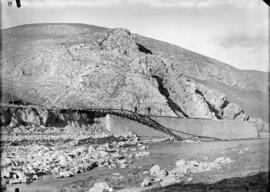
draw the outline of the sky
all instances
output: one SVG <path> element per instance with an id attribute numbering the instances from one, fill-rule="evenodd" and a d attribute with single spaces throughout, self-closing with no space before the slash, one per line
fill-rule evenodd
<path id="1" fill-rule="evenodd" d="M 7 28 L 19 25 L 33 23 L 81 23 L 90 24 L 112 28 L 126 28 L 132 32 L 156 39 L 168 42 L 188 49 L 201 54 L 217 59 L 240 69 L 250 69 L 264 71 L 269 71 L 269 7 L 261 0 L 21 0 L 22 7 L 18 9 L 13 1 L 13 7 L 8 7 L 7 0 L 1 0 L 1 28 Z"/>

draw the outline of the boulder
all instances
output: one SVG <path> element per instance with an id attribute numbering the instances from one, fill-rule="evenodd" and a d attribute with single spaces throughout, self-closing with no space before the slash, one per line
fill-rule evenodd
<path id="1" fill-rule="evenodd" d="M 168 172 L 165 170 L 161 169 L 159 165 L 154 165 L 149 171 L 151 176 L 153 176 L 155 180 L 155 181 L 159 181 L 161 180 L 168 175 Z"/>
<path id="2" fill-rule="evenodd" d="M 40 117 L 35 108 L 27 108 L 23 109 L 20 109 L 16 110 L 15 114 L 17 119 L 20 121 L 31 124 L 35 124 L 40 125 L 41 123 Z"/>
<path id="3" fill-rule="evenodd" d="M 186 161 L 183 159 L 178 160 L 176 163 L 175 163 L 177 167 L 182 167 L 186 165 Z"/>
<path id="4" fill-rule="evenodd" d="M 136 159 L 137 158 L 141 158 L 147 156 L 151 155 L 150 154 L 150 152 L 144 151 L 139 151 L 139 152 L 135 154 Z"/>
<path id="5" fill-rule="evenodd" d="M 162 187 L 170 185 L 175 183 L 179 183 L 180 181 L 181 180 L 177 180 L 173 175 L 169 175 L 165 177 L 160 181 L 160 184 Z"/>
<path id="6" fill-rule="evenodd" d="M 17 118 L 13 115 L 9 124 L 9 127 L 14 128 L 20 126 L 20 124 L 21 124 Z"/>
<path id="7" fill-rule="evenodd" d="M 109 185 L 105 182 L 96 182 L 93 187 L 89 189 L 89 192 L 112 192 L 113 190 L 113 188 L 109 187 Z"/>
<path id="8" fill-rule="evenodd" d="M 66 178 L 71 177 L 75 174 L 71 171 L 61 171 L 58 176 L 58 177 L 62 178 Z"/>
<path id="9" fill-rule="evenodd" d="M 160 166 L 159 165 L 156 165 L 152 166 L 150 170 L 149 169 L 150 175 L 154 175 L 153 176 L 158 174 L 161 170 Z"/>
<path id="10" fill-rule="evenodd" d="M 141 187 L 145 187 L 151 185 L 153 181 L 153 179 L 152 178 L 148 176 L 149 177 L 144 178 L 143 182 L 141 183 Z"/>

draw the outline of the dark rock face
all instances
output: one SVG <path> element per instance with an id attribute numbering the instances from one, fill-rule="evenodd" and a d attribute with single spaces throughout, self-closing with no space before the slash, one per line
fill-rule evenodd
<path id="1" fill-rule="evenodd" d="M 44 39 L 39 41 L 31 39 L 31 43 L 17 44 L 18 54 L 15 59 L 9 54 L 2 59 L 3 67 L 2 71 L 4 90 L 10 94 L 11 90 L 11 83 L 7 77 L 12 75 L 13 79 L 14 92 L 17 98 L 39 105 L 75 108 L 121 108 L 134 111 L 135 107 L 139 113 L 148 113 L 150 108 L 151 114 L 175 116 L 194 118 L 221 119 L 234 119 L 247 120 L 248 116 L 244 112 L 237 104 L 230 103 L 225 94 L 206 86 L 183 74 L 176 66 L 173 60 L 161 56 L 155 53 L 150 49 L 136 42 L 133 35 L 127 30 L 123 29 L 114 29 L 96 33 L 85 32 L 79 35 L 76 33 L 56 39 Z M 54 119 L 54 116 L 45 112 L 41 118 L 37 118 L 34 111 L 29 111 L 28 118 L 21 114 L 16 115 L 26 122 L 30 119 L 38 123 L 41 121 L 46 124 L 46 119 Z M 4 44 L 5 50 L 11 49 L 10 45 L 15 42 L 10 41 L 9 44 Z M 25 55 L 23 50 L 28 50 Z M 46 29 L 50 28 L 50 24 Z"/>
<path id="2" fill-rule="evenodd" d="M 104 124 L 104 120 L 102 119 L 102 115 L 93 114 L 93 113 L 85 111 L 62 110 L 56 109 L 50 109 L 31 107 L 15 107 L 17 108 L 6 106 L 1 106 L 0 116 L 1 122 L 0 121 L 1 126 L 6 127 L 14 128 L 22 126 L 23 127 L 47 127 L 64 128 L 70 126 L 70 127 L 85 128 L 91 127 L 94 123 L 98 123 L 96 117 L 100 116 L 99 122 Z M 105 125 L 102 125 L 104 129 Z"/>

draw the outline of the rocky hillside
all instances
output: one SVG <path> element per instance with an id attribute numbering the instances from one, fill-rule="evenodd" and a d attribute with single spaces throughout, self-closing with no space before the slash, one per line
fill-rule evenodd
<path id="1" fill-rule="evenodd" d="M 218 119 L 230 119 L 249 120 L 249 111 L 244 112 L 243 107 L 233 102 L 222 92 L 214 86 L 210 86 L 206 83 L 211 77 L 214 81 L 238 90 L 255 90 L 265 98 L 267 98 L 267 82 L 265 76 L 245 71 L 241 71 L 217 61 L 173 45 L 132 34 L 126 29 L 107 29 L 93 26 L 77 24 L 39 24 L 21 26 L 1 31 L 1 35 L 3 39 L 2 48 L 1 66 L 2 94 L 4 101 L 9 101 L 13 89 L 16 99 L 34 104 L 53 107 L 88 108 L 114 108 L 132 110 L 136 109 L 141 113 L 147 113 L 150 109 L 151 114 L 162 115 L 176 115 L 182 117 Z M 261 105 L 253 107 L 266 107 Z M 250 74 L 257 77 L 254 79 Z"/>
<path id="2" fill-rule="evenodd" d="M 227 98 L 232 102 L 236 103 L 250 115 L 252 116 L 261 118 L 265 121 L 269 121 L 269 73 L 252 70 L 240 70 L 217 60 L 199 54 L 175 45 L 138 35 L 134 35 L 134 39 L 139 43 L 151 50 L 154 54 L 158 54 L 165 58 L 171 60 L 174 64 L 175 69 L 180 71 L 203 84 L 226 94 Z"/>
<path id="3" fill-rule="evenodd" d="M 174 63 L 175 69 L 179 70 L 191 77 L 196 79 L 205 80 L 210 79 L 224 84 L 234 88 L 245 90 L 257 90 L 267 94 L 269 88 L 268 73 L 259 71 L 251 70 L 240 70 L 227 64 L 217 60 L 191 51 L 175 45 L 145 37 L 138 35 L 134 35 L 135 41 L 141 44 L 149 49 L 154 53 L 171 60 Z"/>

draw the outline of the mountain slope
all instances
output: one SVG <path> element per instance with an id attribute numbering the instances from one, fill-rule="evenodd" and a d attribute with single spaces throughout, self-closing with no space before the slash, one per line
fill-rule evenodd
<path id="1" fill-rule="evenodd" d="M 134 35 L 135 41 L 139 43 L 149 49 L 154 53 L 158 54 L 172 61 L 174 64 L 175 69 L 181 71 L 187 75 L 191 77 L 203 80 L 210 79 L 210 78 L 216 81 L 221 82 L 232 87 L 240 89 L 245 89 L 258 90 L 264 93 L 268 93 L 268 87 L 269 83 L 268 79 L 269 73 L 259 71 L 249 70 L 241 70 L 219 61 L 191 51 L 175 45 L 145 37 L 138 35 Z"/>
<path id="2" fill-rule="evenodd" d="M 267 94 L 257 90 L 248 89 L 242 90 L 237 88 L 231 87 L 223 83 L 215 81 L 216 80 L 211 79 L 203 80 L 198 80 L 196 81 L 200 82 L 210 88 L 213 88 L 225 94 L 231 102 L 236 103 L 245 111 L 251 116 L 263 119 L 264 121 L 268 121 L 269 119 L 269 102 Z"/>
<path id="3" fill-rule="evenodd" d="M 175 115 L 186 117 L 238 119 L 247 120 L 251 111 L 257 117 L 265 118 L 265 114 L 258 114 L 254 111 L 266 111 L 261 102 L 265 100 L 253 102 L 253 97 L 240 105 L 250 105 L 257 102 L 257 104 L 250 108 L 246 107 L 247 115 L 238 104 L 240 94 L 236 94 L 232 104 L 229 96 L 237 90 L 242 94 L 242 90 L 257 91 L 263 98 L 267 98 L 267 82 L 263 76 L 256 73 L 238 70 L 223 63 L 170 44 L 133 34 L 126 30 L 120 29 L 111 30 L 100 27 L 78 24 L 37 24 L 16 27 L 1 31 L 2 41 L 1 73 L 2 89 L 2 95 L 11 95 L 13 89 L 16 98 L 31 103 L 48 106 L 79 108 L 101 107 L 108 108 L 123 108 L 131 110 L 137 108 L 138 112 L 147 113 L 150 109 L 152 114 Z M 228 98 L 219 87 L 220 83 L 230 87 L 227 92 Z M 215 84 L 207 83 L 210 77 Z"/>

